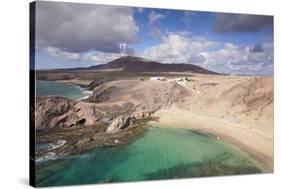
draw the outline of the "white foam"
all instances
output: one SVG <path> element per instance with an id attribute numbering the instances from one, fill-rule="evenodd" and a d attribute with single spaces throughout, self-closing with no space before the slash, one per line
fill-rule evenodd
<path id="1" fill-rule="evenodd" d="M 40 162 L 50 160 L 55 160 L 57 157 L 55 152 L 47 152 L 47 153 L 43 155 L 43 156 L 38 158 L 37 160 L 36 158 L 36 162 Z"/>
<path id="2" fill-rule="evenodd" d="M 61 139 L 60 139 L 55 143 L 50 143 L 48 147 L 49 150 L 51 150 L 59 148 L 63 146 L 66 142 L 65 140 Z"/>
<path id="3" fill-rule="evenodd" d="M 88 90 L 79 86 L 77 86 L 82 93 L 83 94 L 84 94 L 86 95 L 82 97 L 77 99 L 77 100 L 81 100 L 86 99 L 92 95 L 93 91 L 92 90 Z"/>

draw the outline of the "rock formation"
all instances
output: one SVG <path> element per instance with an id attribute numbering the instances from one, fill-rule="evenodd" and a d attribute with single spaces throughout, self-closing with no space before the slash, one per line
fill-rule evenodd
<path id="1" fill-rule="evenodd" d="M 130 117 L 126 116 L 118 116 L 118 117 L 113 120 L 113 121 L 108 127 L 106 131 L 108 133 L 112 133 L 117 132 L 128 127 L 130 124 Z"/>
<path id="2" fill-rule="evenodd" d="M 36 97 L 36 107 L 35 116 L 36 122 L 35 126 L 37 130 L 47 129 L 57 127 L 72 127 L 78 125 L 90 126 L 95 124 L 97 120 L 95 113 L 95 108 L 94 104 L 78 101 L 73 101 L 63 97 L 49 96 L 51 97 Z"/>
<path id="3" fill-rule="evenodd" d="M 71 100 L 63 97 L 51 96 L 46 97 L 36 97 L 35 120 L 36 118 L 36 130 L 44 130 L 58 127 L 62 128 L 80 126 L 88 126 L 103 125 L 105 130 L 110 133 L 116 132 L 126 128 L 131 124 L 131 118 L 135 109 L 134 105 L 131 103 L 126 103 L 119 105 L 114 104 L 112 105 L 106 105 L 102 106 L 92 103 Z M 148 116 L 143 116 L 143 118 Z"/>

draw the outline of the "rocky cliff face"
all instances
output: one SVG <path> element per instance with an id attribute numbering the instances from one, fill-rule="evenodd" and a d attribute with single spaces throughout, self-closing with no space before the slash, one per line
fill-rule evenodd
<path id="1" fill-rule="evenodd" d="M 90 126 L 96 123 L 98 119 L 95 113 L 95 107 L 93 104 L 79 101 L 73 101 L 66 98 L 61 97 L 57 97 L 36 97 L 36 107 L 35 116 L 36 122 L 35 126 L 37 130 L 47 129 L 57 127 L 72 127 L 78 125 Z"/>
<path id="2" fill-rule="evenodd" d="M 36 102 L 36 129 L 40 130 L 58 127 L 67 127 L 84 126 L 103 125 L 107 132 L 115 132 L 123 129 L 130 125 L 130 119 L 144 119 L 151 116 L 155 112 L 163 107 L 167 107 L 175 103 L 179 103 L 183 100 L 191 95 L 191 90 L 180 85 L 174 81 L 152 81 L 146 78 L 147 79 L 134 78 L 136 79 L 104 80 L 97 80 L 91 83 L 91 87 L 93 91 L 93 95 L 86 100 L 89 102 L 68 100 L 67 98 L 53 96 L 43 97 L 37 97 Z"/>
<path id="3" fill-rule="evenodd" d="M 64 128 L 80 126 L 92 126 L 103 125 L 105 130 L 109 133 L 117 132 L 126 128 L 131 124 L 130 120 L 133 116 L 132 112 L 135 108 L 132 103 L 125 103 L 121 105 L 111 105 L 103 106 L 97 105 L 93 103 L 89 103 L 80 101 L 75 101 L 62 97 L 52 96 L 47 97 L 37 97 L 36 100 L 35 118 L 36 122 L 36 130 L 47 130 L 53 128 Z"/>
<path id="4" fill-rule="evenodd" d="M 125 144 L 134 139 L 134 137 L 144 132 L 144 127 L 142 127 L 148 119 L 143 118 L 139 119 L 133 118 L 131 112 L 135 109 L 133 104 L 129 103 L 105 105 L 84 102 L 71 100 L 63 97 L 51 96 L 45 97 L 37 97 L 36 102 L 35 115 L 36 143 L 56 143 L 61 140 L 66 141 L 59 148 L 50 148 L 38 150 L 36 152 L 36 160 L 48 159 L 52 154 L 56 157 L 61 157 L 70 154 L 75 154 L 98 147 L 110 147 L 118 145 Z"/>

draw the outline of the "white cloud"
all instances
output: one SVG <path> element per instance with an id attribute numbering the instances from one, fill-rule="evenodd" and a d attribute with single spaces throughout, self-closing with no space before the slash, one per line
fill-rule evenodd
<path id="1" fill-rule="evenodd" d="M 64 51 L 61 51 L 59 48 L 55 47 L 47 47 L 46 50 L 49 54 L 55 57 L 57 57 L 73 61 L 79 60 L 81 59 L 81 55 L 78 53 L 72 53 Z"/>
<path id="2" fill-rule="evenodd" d="M 92 62 L 94 65 L 103 64 L 107 63 L 124 55 L 125 54 L 117 53 L 110 53 L 95 51 L 97 52 L 79 53 L 73 53 L 65 51 L 63 51 L 56 47 L 48 47 L 45 49 L 51 56 L 66 60 L 71 61 L 69 62 L 75 61 L 88 62 Z"/>
<path id="3" fill-rule="evenodd" d="M 139 7 L 136 8 L 136 9 L 139 13 L 143 13 L 144 9 L 145 8 Z"/>
<path id="4" fill-rule="evenodd" d="M 99 52 L 95 52 L 93 53 L 89 53 L 82 56 L 82 61 L 91 62 L 93 62 L 94 65 L 103 64 L 105 64 L 116 59 L 122 57 L 120 56 L 124 56 L 122 54 L 118 53 L 111 53 Z"/>
<path id="5" fill-rule="evenodd" d="M 151 37 L 158 39 L 160 39 L 162 37 L 162 33 L 160 29 L 158 29 L 160 28 L 155 26 L 150 29 L 150 33 L 149 33 Z"/>
<path id="6" fill-rule="evenodd" d="M 217 72 L 226 73 L 244 74 L 251 75 L 273 75 L 273 43 L 268 43 L 260 44 L 263 50 L 253 51 L 253 47 L 258 45 L 248 46 L 241 46 L 230 43 L 222 43 L 210 40 L 204 37 L 192 36 L 194 35 L 177 32 L 178 33 L 170 33 L 166 36 L 162 36 L 162 41 L 157 45 L 145 49 L 141 55 L 146 58 L 166 63 L 186 63 L 195 64 Z"/>
<path id="7" fill-rule="evenodd" d="M 154 12 L 156 11 L 150 11 L 152 12 L 148 15 L 149 23 L 148 21 L 149 25 L 151 25 L 155 24 L 158 20 L 166 18 L 165 17 L 165 15 L 160 13 Z"/>
<path id="8" fill-rule="evenodd" d="M 129 47 L 127 43 L 121 43 L 119 44 L 120 52 L 122 55 L 134 55 L 134 50 L 133 49 Z"/>
<path id="9" fill-rule="evenodd" d="M 205 61 L 201 63 L 204 67 L 224 73 L 231 73 L 251 75 L 253 74 L 256 75 L 273 75 L 273 43 L 267 43 L 263 44 L 264 52 L 252 52 L 250 46 L 239 46 L 231 44 L 225 44 L 224 48 L 220 49 L 216 51 L 206 52 L 200 53 L 205 57 Z"/>
<path id="10" fill-rule="evenodd" d="M 183 17 L 181 19 L 186 26 L 188 26 L 190 24 L 191 18 L 192 17 L 196 16 L 196 12 L 192 11 L 184 11 L 183 13 Z"/>
<path id="11" fill-rule="evenodd" d="M 188 37 L 185 32 L 184 34 L 176 33 L 170 33 L 166 36 L 163 36 L 160 44 L 145 49 L 142 55 L 147 58 L 148 58 L 162 62 L 167 63 L 194 63 L 189 61 L 195 60 L 199 61 L 197 60 L 204 58 L 198 54 L 206 49 L 215 47 L 219 44 L 218 43 L 214 41 L 208 40 L 206 38 L 200 37 Z"/>

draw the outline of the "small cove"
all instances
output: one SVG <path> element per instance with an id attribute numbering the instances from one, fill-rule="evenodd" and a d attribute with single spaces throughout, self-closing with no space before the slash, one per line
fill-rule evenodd
<path id="1" fill-rule="evenodd" d="M 149 126 L 143 136 L 137 138 L 131 143 L 125 145 L 108 148 L 101 148 L 92 150 L 82 154 L 67 156 L 63 158 L 55 159 L 36 163 L 36 186 L 56 186 L 82 184 L 139 181 L 162 179 L 187 178 L 209 176 L 244 174 L 259 173 L 263 171 L 243 153 L 232 146 L 220 140 L 216 140 L 216 137 L 205 135 L 199 132 L 180 128 L 160 127 Z M 66 97 L 72 99 L 80 99 L 86 96 L 78 86 L 50 81 L 44 81 L 36 80 L 36 94 L 40 96 L 54 95 Z M 44 144 L 36 147 L 39 150 L 49 146 Z"/>
<path id="2" fill-rule="evenodd" d="M 39 96 L 49 96 L 47 95 L 62 96 L 71 99 L 75 100 L 84 98 L 88 96 L 90 92 L 82 89 L 78 86 L 70 84 L 65 83 L 61 83 L 53 81 L 37 80 L 36 81 L 36 95 Z"/>

